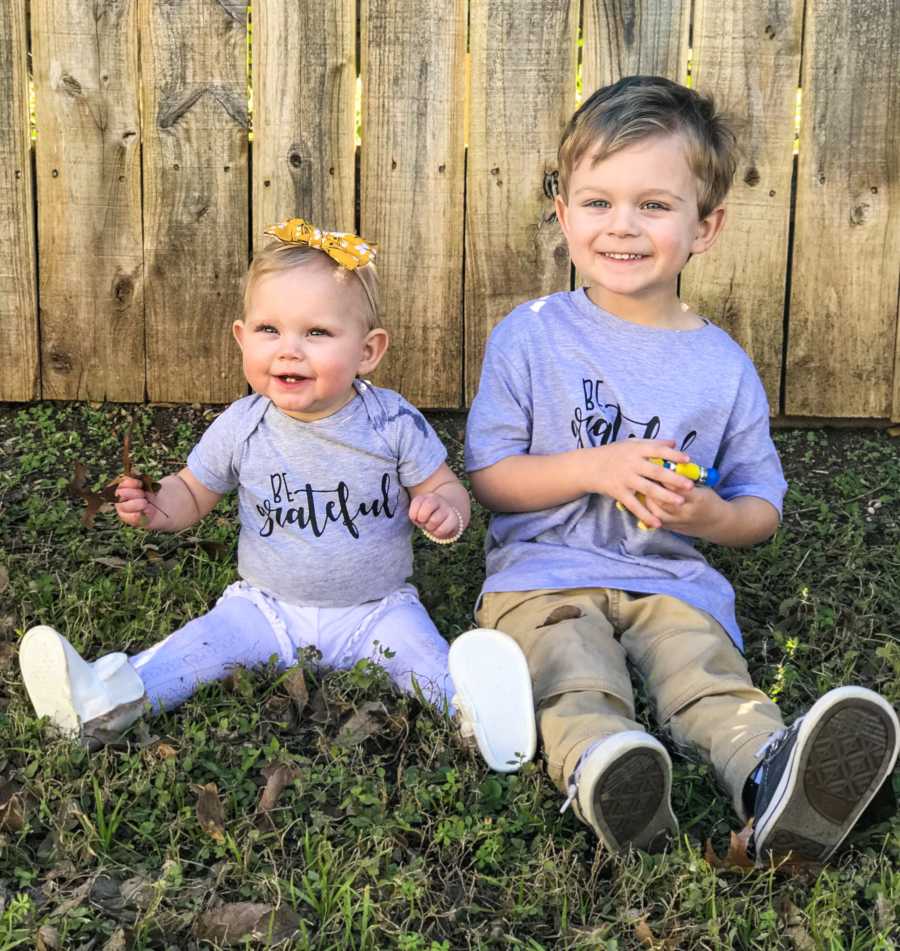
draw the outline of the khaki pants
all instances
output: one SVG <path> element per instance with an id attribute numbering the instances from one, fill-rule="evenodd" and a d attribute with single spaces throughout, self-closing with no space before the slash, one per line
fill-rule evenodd
<path id="1" fill-rule="evenodd" d="M 669 731 L 674 744 L 686 752 L 696 752 L 711 763 L 740 818 L 746 819 L 742 796 L 744 783 L 759 764 L 755 754 L 768 736 L 784 726 L 777 706 L 752 684 L 745 661 L 721 625 L 705 613 L 671 596 L 634 594 L 610 588 L 486 593 L 476 617 L 480 626 L 498 629 L 513 637 L 525 653 L 532 676 L 539 732 L 551 779 L 564 791 L 583 751 L 602 736 L 626 730 L 645 729 L 636 722 L 632 689 L 626 659 L 641 675 L 661 726 Z"/>

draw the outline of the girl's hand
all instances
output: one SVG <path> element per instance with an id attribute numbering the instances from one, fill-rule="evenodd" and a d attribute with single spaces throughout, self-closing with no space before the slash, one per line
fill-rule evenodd
<path id="1" fill-rule="evenodd" d="M 152 516 L 158 510 L 153 507 L 148 499 L 148 494 L 143 488 L 140 480 L 125 476 L 117 486 L 116 494 L 117 500 L 115 507 L 117 515 L 122 522 L 133 527 L 148 527 Z"/>
<path id="2" fill-rule="evenodd" d="M 439 494 L 433 492 L 416 496 L 411 501 L 409 511 L 409 517 L 413 524 L 439 539 L 449 538 L 458 533 L 462 527 L 460 514 Z"/>
<path id="3" fill-rule="evenodd" d="M 674 448 L 675 444 L 672 440 L 627 439 L 604 446 L 582 450 L 588 491 L 605 494 L 613 498 L 649 527 L 658 528 L 663 524 L 660 513 L 662 505 L 670 512 L 678 510 L 695 485 L 691 480 L 650 461 L 654 457 L 678 463 L 691 461 L 687 454 Z M 655 501 L 655 508 L 649 505 Z"/>

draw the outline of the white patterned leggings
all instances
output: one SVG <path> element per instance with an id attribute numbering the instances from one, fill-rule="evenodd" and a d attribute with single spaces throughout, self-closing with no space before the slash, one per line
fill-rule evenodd
<path id="1" fill-rule="evenodd" d="M 282 602 L 242 580 L 228 587 L 211 611 L 185 625 L 154 646 L 129 658 L 131 664 L 140 676 L 154 712 L 179 706 L 203 684 L 224 679 L 237 666 L 251 668 L 265 664 L 275 655 L 281 669 L 294 665 L 298 650 L 311 646 L 321 652 L 321 666 L 347 669 L 366 657 L 380 664 L 399 688 L 411 693 L 413 677 L 427 699 L 439 707 L 454 694 L 447 667 L 448 642 L 440 635 L 410 584 L 380 600 L 343 608 L 299 607 Z"/>

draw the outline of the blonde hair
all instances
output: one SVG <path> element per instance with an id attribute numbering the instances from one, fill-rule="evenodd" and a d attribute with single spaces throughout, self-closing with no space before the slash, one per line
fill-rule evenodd
<path id="1" fill-rule="evenodd" d="M 575 167 L 589 151 L 592 165 L 635 143 L 656 135 L 680 135 L 685 143 L 688 164 L 698 183 L 698 211 L 701 219 L 707 217 L 724 199 L 730 187 L 737 166 L 737 146 L 735 133 L 728 119 L 716 109 L 713 99 L 663 77 L 649 76 L 631 76 L 596 91 L 582 104 L 569 121 L 563 134 L 558 153 L 560 195 L 567 201 L 569 179 Z"/>
<path id="2" fill-rule="evenodd" d="M 304 245 L 277 242 L 266 246 L 254 256 L 243 282 L 243 310 L 246 315 L 254 287 L 265 276 L 316 263 L 323 263 L 331 267 L 336 282 L 348 284 L 358 278 L 364 293 L 365 304 L 362 315 L 368 331 L 381 327 L 378 273 L 374 262 L 351 271 L 343 267 L 321 250 Z"/>

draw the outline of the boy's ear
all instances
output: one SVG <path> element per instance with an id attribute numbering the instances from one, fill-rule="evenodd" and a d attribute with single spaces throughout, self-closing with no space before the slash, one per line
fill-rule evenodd
<path id="1" fill-rule="evenodd" d="M 245 329 L 243 320 L 234 320 L 232 327 L 232 332 L 239 346 L 243 351 L 243 336 Z"/>
<path id="2" fill-rule="evenodd" d="M 370 331 L 365 338 L 363 346 L 363 356 L 357 372 L 359 376 L 372 373 L 377 367 L 388 348 L 389 338 L 387 331 L 382 328 L 377 328 Z"/>
<path id="3" fill-rule="evenodd" d="M 561 195 L 557 193 L 555 196 L 554 200 L 556 215 L 565 237 L 568 239 L 567 223 L 567 206 Z"/>
<path id="4" fill-rule="evenodd" d="M 714 243 L 722 229 L 725 221 L 725 206 L 719 206 L 699 221 L 696 237 L 691 247 L 691 254 L 700 254 L 708 250 Z"/>

